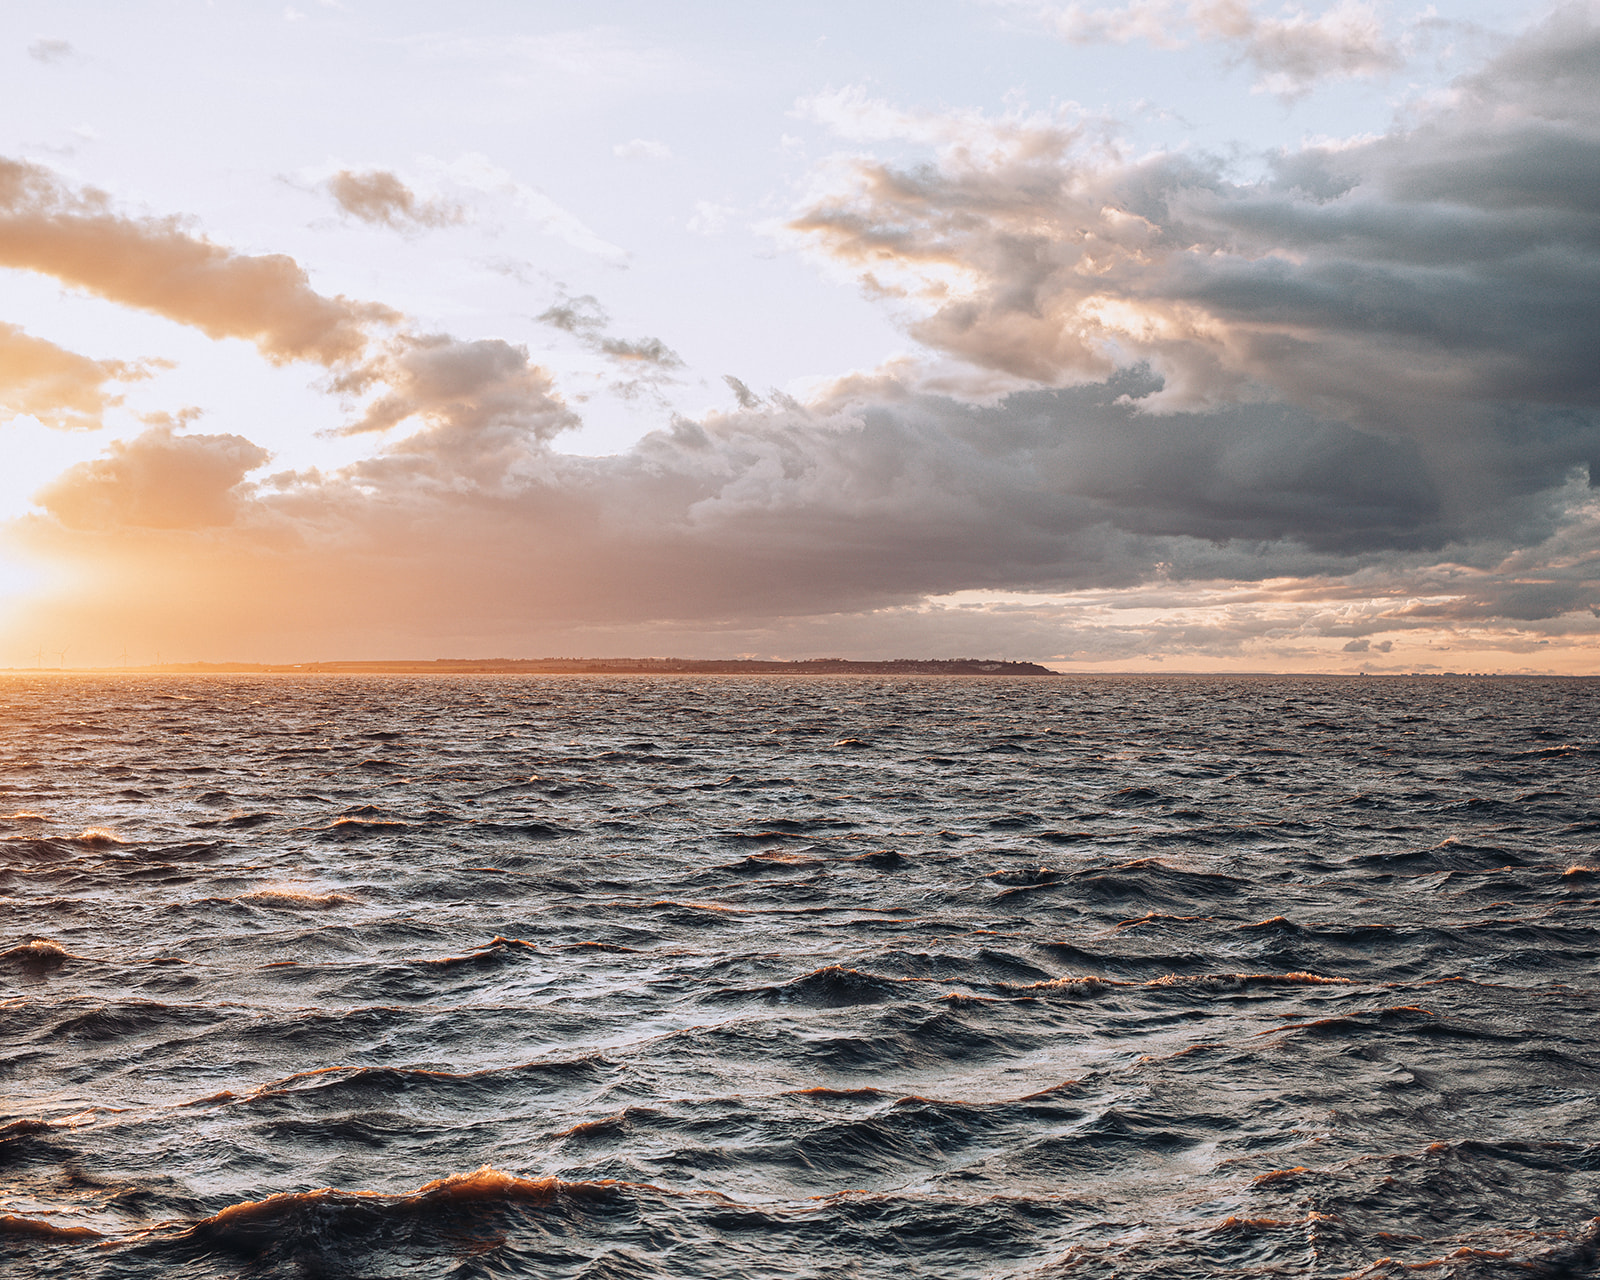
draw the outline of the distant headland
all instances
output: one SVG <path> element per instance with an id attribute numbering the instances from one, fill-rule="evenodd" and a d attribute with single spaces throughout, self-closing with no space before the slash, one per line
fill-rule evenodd
<path id="1" fill-rule="evenodd" d="M 226 663 L 195 662 L 94 669 L 99 672 L 127 672 L 133 674 L 219 674 L 242 673 L 293 674 L 422 674 L 445 675 L 490 674 L 524 675 L 594 674 L 791 675 L 834 675 L 1053 676 L 1059 674 L 1036 663 L 972 658 L 863 661 L 835 658 L 791 660 L 650 658 L 574 658 L 496 659 L 355 660 L 286 664 Z"/>

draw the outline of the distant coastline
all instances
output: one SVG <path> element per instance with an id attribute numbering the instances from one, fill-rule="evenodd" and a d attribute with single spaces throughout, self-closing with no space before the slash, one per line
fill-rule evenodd
<path id="1" fill-rule="evenodd" d="M 492 659 L 349 660 L 287 664 L 201 661 L 103 667 L 0 667 L 0 676 L 45 675 L 217 675 L 240 674 L 303 675 L 645 675 L 861 676 L 1040 677 L 1171 679 L 1208 678 L 1231 679 L 1406 679 L 1587 680 L 1600 678 L 1600 673 L 1573 674 L 1395 670 L 1347 672 L 1207 671 L 1055 670 L 1032 662 L 973 658 L 870 661 L 835 658 L 792 660 L 651 658 L 568 658 Z"/>
<path id="2" fill-rule="evenodd" d="M 295 664 L 213 663 L 197 662 L 74 670 L 101 673 L 159 674 L 430 674 L 439 675 L 494 674 L 526 675 L 559 674 L 818 675 L 931 675 L 988 677 L 999 676 L 1055 676 L 1060 674 L 1036 663 L 972 658 L 862 661 L 834 658 L 787 661 L 779 660 L 652 658 L 546 658 L 516 659 L 352 660 Z M 12 668 L 14 673 L 38 670 L 46 674 L 63 668 Z"/>

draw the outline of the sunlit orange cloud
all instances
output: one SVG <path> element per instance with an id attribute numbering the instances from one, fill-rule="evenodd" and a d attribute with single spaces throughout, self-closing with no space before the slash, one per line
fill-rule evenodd
<path id="1" fill-rule="evenodd" d="M 462 222 L 466 215 L 460 206 L 421 199 L 392 172 L 381 170 L 361 172 L 342 170 L 327 181 L 327 189 L 341 208 L 347 213 L 366 222 L 401 229 L 416 227 L 438 228 Z"/>
<path id="2" fill-rule="evenodd" d="M 47 170 L 29 163 L 0 158 L 0 266 L 38 272 L 116 303 L 151 312 L 194 327 L 214 338 L 237 337 L 252 342 L 271 361 L 310 360 L 327 366 L 356 357 L 366 346 L 371 326 L 397 323 L 401 317 L 389 307 L 321 295 L 311 288 L 305 271 L 288 255 L 243 255 L 190 233 L 178 218 L 134 218 L 115 213 L 103 192 L 66 188 Z"/>
<path id="3" fill-rule="evenodd" d="M 153 427 L 132 441 L 113 441 L 102 458 L 74 465 L 37 494 L 37 500 L 68 528 L 77 530 L 196 529 L 231 524 L 239 501 L 234 491 L 247 473 L 268 461 L 267 451 L 236 435 L 179 436 L 171 423 Z"/>
<path id="4" fill-rule="evenodd" d="M 26 333 L 15 326 L 0 321 L 0 419 L 29 414 L 47 426 L 64 429 L 91 429 L 99 426 L 105 409 L 119 402 L 119 397 L 108 389 L 108 384 L 140 377 L 143 373 L 141 367 L 120 361 L 91 359 Z"/>

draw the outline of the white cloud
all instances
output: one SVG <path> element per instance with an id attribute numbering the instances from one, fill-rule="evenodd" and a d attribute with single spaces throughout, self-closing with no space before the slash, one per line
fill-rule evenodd
<path id="1" fill-rule="evenodd" d="M 1378 8 L 1361 0 L 1343 0 L 1318 12 L 1294 5 L 1271 15 L 1243 0 L 1132 0 L 1121 6 L 1037 4 L 1035 0 L 997 0 L 1030 11 L 1040 23 L 1066 41 L 1077 44 L 1144 42 L 1159 48 L 1180 48 L 1191 39 L 1217 43 L 1229 49 L 1232 59 L 1251 66 L 1260 74 L 1256 88 L 1290 98 L 1305 94 L 1321 81 L 1375 76 L 1395 72 L 1405 64 L 1400 42 L 1386 33 Z"/>
<path id="2" fill-rule="evenodd" d="M 440 166 L 440 173 L 464 187 L 509 198 L 522 215 L 527 218 L 543 233 L 558 238 L 574 248 L 617 266 L 626 265 L 629 256 L 626 250 L 606 240 L 541 190 L 518 180 L 511 172 L 493 164 L 486 156 L 469 152 L 450 164 Z"/>
<path id="3" fill-rule="evenodd" d="M 664 143 L 653 139 L 635 138 L 626 142 L 617 144 L 613 148 L 614 155 L 621 159 L 663 162 L 672 159 L 672 150 Z"/>
<path id="4" fill-rule="evenodd" d="M 719 236 L 725 232 L 730 219 L 739 212 L 735 207 L 702 200 L 696 202 L 695 211 L 686 224 L 686 229 L 697 234 L 709 237 Z"/>
<path id="5" fill-rule="evenodd" d="M 76 51 L 69 41 L 56 38 L 39 38 L 28 47 L 28 55 L 36 61 L 47 64 L 61 63 L 76 57 Z"/>
<path id="6" fill-rule="evenodd" d="M 673 87 L 692 77 L 706 78 L 706 69 L 691 67 L 676 51 L 639 42 L 624 31 L 612 27 L 600 26 L 566 31 L 493 38 L 438 33 L 408 37 L 402 42 L 424 58 L 485 64 L 510 77 L 559 85 L 564 92 L 634 93 Z"/>

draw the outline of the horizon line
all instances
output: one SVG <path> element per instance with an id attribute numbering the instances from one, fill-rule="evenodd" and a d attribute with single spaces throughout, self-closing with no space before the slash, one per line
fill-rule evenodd
<path id="1" fill-rule="evenodd" d="M 1091 668 L 1035 660 L 969 657 L 937 658 L 853 659 L 831 656 L 814 658 L 568 657 L 514 658 L 342 659 L 301 662 L 191 661 L 134 665 L 65 667 L 29 666 L 0 668 L 4 675 L 308 674 L 541 675 L 645 674 L 672 675 L 807 675 L 805 668 L 818 668 L 813 674 L 997 676 L 1036 676 L 1358 678 L 1593 679 L 1599 672 L 1582 673 L 1428 670 L 1409 668 L 1316 671 L 1261 669 L 1243 670 Z"/>

